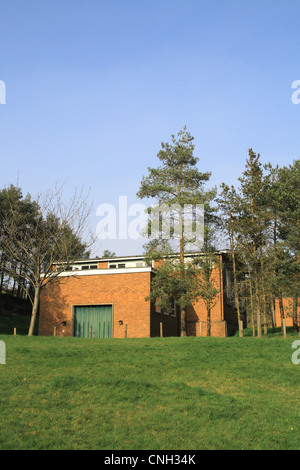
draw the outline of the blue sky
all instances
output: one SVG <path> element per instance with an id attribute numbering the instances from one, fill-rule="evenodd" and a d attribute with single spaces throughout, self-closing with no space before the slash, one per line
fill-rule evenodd
<path id="1" fill-rule="evenodd" d="M 158 166 L 157 155 L 162 141 L 167 141 L 185 125 L 195 139 L 195 153 L 199 158 L 199 170 L 213 172 L 208 187 L 222 183 L 235 184 L 242 173 L 249 148 L 261 154 L 261 161 L 285 166 L 299 158 L 300 105 L 292 104 L 292 82 L 300 79 L 299 36 L 300 0 L 44 0 L 0 0 L 0 79 L 6 83 L 6 105 L 0 105 L 0 154 L 1 162 L 0 187 L 18 183 L 25 193 L 37 194 L 64 182 L 66 197 L 82 186 L 89 192 L 93 208 L 91 224 L 94 231 L 97 223 L 96 208 L 103 203 L 118 205 L 118 197 L 127 195 L 129 204 L 137 203 L 136 195 L 142 176 L 146 174 L 148 166 Z M 142 253 L 140 242 L 131 240 L 110 240 L 96 244 L 93 255 L 101 255 L 106 247 L 121 255 Z"/>

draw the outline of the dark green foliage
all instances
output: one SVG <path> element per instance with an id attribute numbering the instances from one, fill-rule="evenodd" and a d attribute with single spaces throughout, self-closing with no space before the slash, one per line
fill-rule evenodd
<path id="1" fill-rule="evenodd" d="M 293 315 L 295 328 L 298 328 L 297 321 L 297 304 L 299 296 L 300 252 L 300 192 L 299 188 L 300 174 L 300 164 L 298 160 L 288 167 L 273 167 L 270 163 L 263 166 L 260 161 L 260 155 L 255 153 L 250 149 L 243 174 L 239 179 L 240 185 L 238 189 L 228 187 L 224 182 L 221 186 L 221 193 L 218 201 L 223 215 L 224 227 L 228 237 L 233 265 L 233 280 L 235 305 L 239 311 L 241 306 L 247 309 L 255 335 L 254 324 L 255 322 L 260 336 L 262 323 L 267 334 L 267 324 L 274 324 L 274 314 L 275 298 L 279 299 L 282 318 L 291 312 L 284 312 L 282 300 L 284 296 L 293 298 L 294 306 Z"/>

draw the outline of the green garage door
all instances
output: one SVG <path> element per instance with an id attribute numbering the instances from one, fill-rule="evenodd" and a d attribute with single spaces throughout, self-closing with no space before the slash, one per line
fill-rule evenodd
<path id="1" fill-rule="evenodd" d="M 112 305 L 98 305 L 96 306 L 81 306 L 75 307 L 74 322 L 74 337 L 90 337 L 90 331 L 92 331 L 92 337 L 99 338 L 110 338 L 112 335 Z"/>

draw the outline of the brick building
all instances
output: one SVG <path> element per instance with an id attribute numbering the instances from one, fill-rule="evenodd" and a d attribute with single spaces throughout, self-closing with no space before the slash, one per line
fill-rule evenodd
<path id="1" fill-rule="evenodd" d="M 132 337 L 173 336 L 179 336 L 180 313 L 174 302 L 174 308 L 171 314 L 165 314 L 145 299 L 150 293 L 151 280 L 155 274 L 154 266 L 148 267 L 142 255 L 105 259 L 83 260 L 73 263 L 69 270 L 61 273 L 55 282 L 49 284 L 43 289 L 40 301 L 39 324 L 39 335 L 49 336 L 55 333 L 59 336 L 110 337 L 115 338 Z M 211 318 L 211 336 L 227 336 L 237 329 L 237 315 L 230 303 L 230 278 L 229 267 L 226 252 L 217 252 L 220 262 L 214 271 L 214 281 L 219 291 L 217 303 L 212 309 Z M 207 315 L 204 301 L 200 300 L 187 310 L 187 334 L 195 336 L 206 336 L 206 321 Z"/>
<path id="2" fill-rule="evenodd" d="M 283 298 L 282 301 L 282 307 L 283 311 L 281 315 L 280 309 L 279 300 L 280 299 L 276 299 L 275 304 L 275 325 L 279 327 L 283 326 L 282 325 L 282 320 L 281 316 L 283 314 L 283 317 L 286 321 L 286 326 L 294 326 L 294 324 L 298 325 L 299 327 L 300 323 L 300 299 L 298 299 L 297 311 L 297 315 L 296 318 L 293 318 L 294 308 L 294 300 L 291 298 Z"/>

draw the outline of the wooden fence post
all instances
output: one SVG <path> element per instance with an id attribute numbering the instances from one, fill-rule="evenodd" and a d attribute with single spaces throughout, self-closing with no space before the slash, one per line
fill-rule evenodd
<path id="1" fill-rule="evenodd" d="M 286 321 L 284 317 L 282 321 L 283 323 L 283 327 L 284 337 L 286 340 Z"/>
<path id="2" fill-rule="evenodd" d="M 241 319 L 239 322 L 239 336 L 242 337 L 243 337 L 243 322 Z"/>
<path id="3" fill-rule="evenodd" d="M 164 323 L 160 322 L 160 337 L 163 337 L 163 324 Z"/>
<path id="4" fill-rule="evenodd" d="M 56 325 L 54 328 L 53 336 L 55 337 L 56 335 Z"/>
<path id="5" fill-rule="evenodd" d="M 127 324 L 125 324 L 125 332 L 124 335 L 126 339 L 127 337 Z"/>

